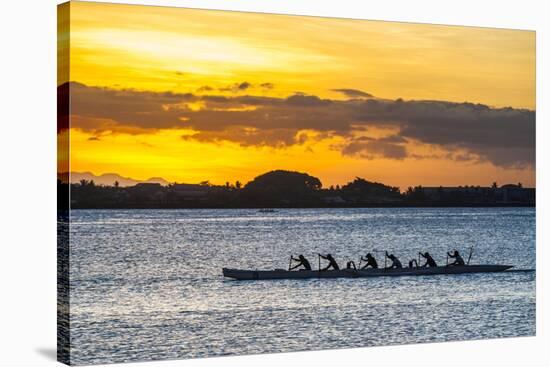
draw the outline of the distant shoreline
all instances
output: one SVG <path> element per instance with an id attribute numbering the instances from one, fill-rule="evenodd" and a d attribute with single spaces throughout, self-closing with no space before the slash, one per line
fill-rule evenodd
<path id="1" fill-rule="evenodd" d="M 221 186 L 211 185 L 206 181 L 200 184 L 171 184 L 165 187 L 158 183 L 141 183 L 128 187 L 96 185 L 94 181 L 83 180 L 76 184 L 66 184 L 58 180 L 58 205 L 63 208 L 86 209 L 235 209 L 244 208 L 251 209 L 274 208 L 375 208 L 444 207 L 536 207 L 536 189 L 523 187 L 521 183 L 498 186 L 495 181 L 491 187 L 468 186 L 450 187 L 427 187 L 417 186 L 408 188 L 404 193 L 397 188 L 357 177 L 352 181 L 342 186 L 323 188 L 320 180 L 305 173 L 277 170 L 260 175 L 243 186 L 239 181 Z"/>

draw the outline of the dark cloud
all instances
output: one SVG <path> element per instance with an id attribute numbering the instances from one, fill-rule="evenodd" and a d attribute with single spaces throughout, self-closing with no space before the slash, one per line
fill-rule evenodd
<path id="1" fill-rule="evenodd" d="M 404 144 L 408 141 L 402 137 L 397 135 L 392 135 L 387 137 L 379 138 L 361 137 L 349 140 L 349 142 L 341 148 L 342 154 L 352 156 L 358 156 L 367 159 L 373 159 L 377 157 L 381 157 L 401 160 L 407 157 L 407 151 Z"/>
<path id="2" fill-rule="evenodd" d="M 191 94 L 181 94 L 169 92 L 160 93 L 129 90 L 116 90 L 98 87 L 88 87 L 79 83 L 71 83 L 71 114 L 79 117 L 71 121 L 73 127 L 79 127 L 89 130 L 103 130 L 102 126 L 109 125 L 109 129 L 119 126 L 147 129 L 180 127 L 184 125 L 180 119 L 182 115 L 182 110 L 175 108 L 168 108 L 164 106 L 176 105 L 185 102 L 196 102 L 199 98 Z"/>
<path id="3" fill-rule="evenodd" d="M 206 86 L 202 86 L 197 89 L 197 92 L 201 93 L 204 92 L 209 92 L 214 90 L 215 89 L 209 86 L 205 85 Z"/>
<path id="4" fill-rule="evenodd" d="M 286 99 L 286 103 L 292 106 L 303 107 L 315 107 L 326 106 L 331 103 L 331 100 L 321 99 L 319 97 L 310 95 L 297 94 L 291 96 Z"/>
<path id="5" fill-rule="evenodd" d="M 95 132 L 108 131 L 136 131 L 183 127 L 192 128 L 200 132 L 193 138 L 200 140 L 229 140 L 245 145 L 258 145 L 285 146 L 299 143 L 295 138 L 301 130 L 315 130 L 327 136 L 340 136 L 346 138 L 347 146 L 342 147 L 342 153 L 369 157 L 375 154 L 399 160 L 414 154 L 404 148 L 407 141 L 433 145 L 455 154 L 452 159 L 463 160 L 459 153 L 503 167 L 533 167 L 535 162 L 535 111 L 510 108 L 494 108 L 479 104 L 438 101 L 417 101 L 366 99 L 335 100 L 323 99 L 313 95 L 297 94 L 284 98 L 244 95 L 226 96 L 168 92 L 162 93 L 90 87 L 77 83 L 71 83 L 71 96 L 72 126 Z M 397 133 L 387 138 L 372 140 L 354 138 L 358 132 L 367 131 L 371 128 L 389 128 Z"/>
<path id="6" fill-rule="evenodd" d="M 522 109 L 504 108 L 491 108 L 485 105 L 468 103 L 455 103 L 440 101 L 408 101 L 382 102 L 374 100 L 369 100 L 362 106 L 357 118 L 364 121 L 371 121 L 375 120 L 388 122 L 400 129 L 400 136 L 416 140 L 426 144 L 432 144 L 452 150 L 465 150 L 479 156 L 480 160 L 487 160 L 498 166 L 511 167 L 518 167 L 533 166 L 535 162 L 535 128 L 536 115 L 534 111 Z"/>
<path id="7" fill-rule="evenodd" d="M 245 81 L 240 83 L 235 83 L 226 87 L 219 88 L 218 90 L 224 92 L 230 92 L 235 93 L 245 91 L 253 86 L 252 85 L 252 84 L 248 82 Z"/>
<path id="8" fill-rule="evenodd" d="M 281 129 L 259 130 L 252 129 L 240 126 L 236 126 L 224 130 L 220 132 L 216 131 L 201 131 L 195 134 L 181 136 L 186 140 L 196 140 L 204 142 L 213 142 L 232 141 L 237 142 L 242 146 L 269 146 L 281 148 L 297 144 L 302 144 L 306 141 L 307 136 L 303 134 L 297 134 L 294 129 Z"/>
<path id="9" fill-rule="evenodd" d="M 247 82 L 243 82 L 241 83 L 236 87 L 240 90 L 245 90 L 249 88 L 250 88 L 251 84 Z"/>
<path id="10" fill-rule="evenodd" d="M 240 83 L 234 83 L 225 87 L 218 88 L 217 90 L 223 92 L 240 93 L 249 90 L 253 88 L 268 89 L 272 89 L 276 86 L 272 83 L 268 82 L 257 84 L 253 84 L 245 81 Z M 215 90 L 210 87 L 209 91 Z"/>
<path id="11" fill-rule="evenodd" d="M 369 98 L 373 97 L 373 95 L 369 93 L 364 92 L 360 90 L 354 89 L 332 89 L 332 91 L 333 91 L 341 93 L 350 98 Z"/>

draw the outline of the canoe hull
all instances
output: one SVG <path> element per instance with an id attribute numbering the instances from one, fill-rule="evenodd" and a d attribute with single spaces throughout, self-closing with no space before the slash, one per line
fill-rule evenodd
<path id="1" fill-rule="evenodd" d="M 305 270 L 299 271 L 273 270 L 246 270 L 223 268 L 223 274 L 225 277 L 242 280 L 292 279 L 332 278 L 362 278 L 388 276 L 415 276 L 438 275 L 464 274 L 475 273 L 489 273 L 505 271 L 513 267 L 509 265 L 470 265 L 466 266 L 442 266 L 431 268 L 409 268 L 385 270 L 386 269 L 373 269 L 359 270 L 349 269 L 322 271 L 313 270 L 309 271 Z"/>

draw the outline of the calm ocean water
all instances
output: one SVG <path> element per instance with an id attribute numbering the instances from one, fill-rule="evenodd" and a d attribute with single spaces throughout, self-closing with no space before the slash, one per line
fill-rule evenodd
<path id="1" fill-rule="evenodd" d="M 288 267 L 289 255 L 302 253 L 317 267 L 316 252 L 332 253 L 342 265 L 368 251 L 387 249 L 392 251 L 406 264 L 420 249 L 430 251 L 438 263 L 445 264 L 445 251 L 457 248 L 467 256 L 469 246 L 476 246 L 471 263 L 504 263 L 523 269 L 535 269 L 535 210 L 531 208 L 386 208 L 382 209 L 286 209 L 271 213 L 259 213 L 255 210 L 74 210 L 71 214 L 71 325 L 72 363 L 84 364 L 307 350 L 535 335 L 535 272 L 392 278 L 258 281 L 242 282 L 225 279 L 221 276 L 221 267 L 269 269 Z"/>

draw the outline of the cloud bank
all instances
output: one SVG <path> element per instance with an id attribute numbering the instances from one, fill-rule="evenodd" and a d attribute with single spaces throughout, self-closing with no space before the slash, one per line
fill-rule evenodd
<path id="1" fill-rule="evenodd" d="M 374 97 L 372 94 L 364 92 L 359 90 L 353 89 L 333 89 L 331 90 L 337 92 L 341 93 L 350 98 L 369 98 Z"/>
<path id="2" fill-rule="evenodd" d="M 347 100 L 333 100 L 298 93 L 285 98 L 248 95 L 223 96 L 214 94 L 200 95 L 191 93 L 153 92 L 92 87 L 73 82 L 71 86 L 71 105 L 72 127 L 94 132 L 138 132 L 175 128 L 191 128 L 198 133 L 183 138 L 209 142 L 227 140 L 246 146 L 254 145 L 280 147 L 303 144 L 307 137 L 300 132 L 311 129 L 324 137 L 342 137 L 346 143 L 339 147 L 342 154 L 368 159 L 379 157 L 394 159 L 418 158 L 415 154 L 407 150 L 407 143 L 414 142 L 430 145 L 447 151 L 446 159 L 488 161 L 497 166 L 508 168 L 535 167 L 535 111 L 510 108 L 493 108 L 480 104 L 441 101 L 389 100 L 377 99 L 365 92 L 349 89 L 333 89 L 351 98 Z M 357 136 L 370 129 L 390 129 L 396 133 L 379 138 Z M 251 87 L 251 83 L 243 82 L 231 86 L 232 90 L 246 91 Z M 262 83 L 263 88 L 273 88 L 273 83 Z M 213 88 L 203 88 L 202 92 L 215 92 Z"/>

